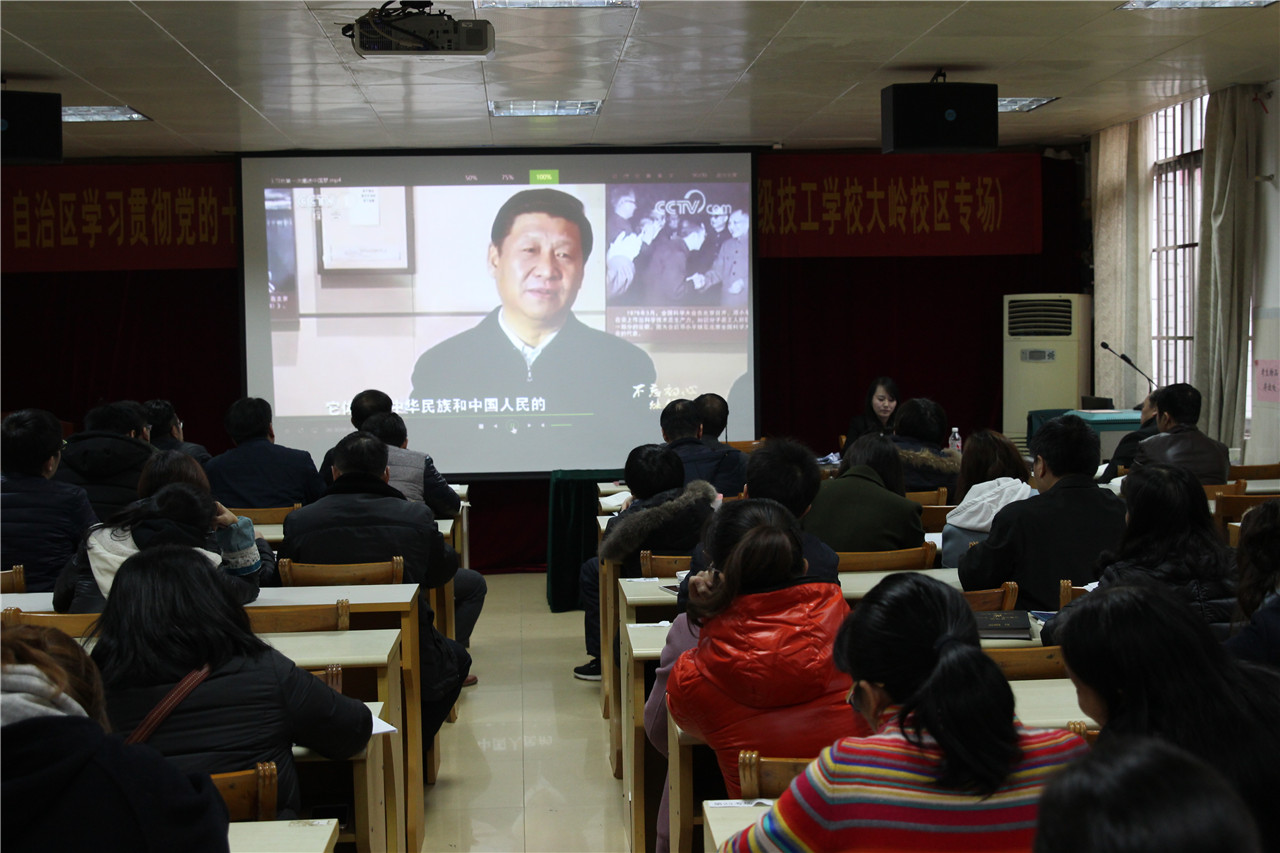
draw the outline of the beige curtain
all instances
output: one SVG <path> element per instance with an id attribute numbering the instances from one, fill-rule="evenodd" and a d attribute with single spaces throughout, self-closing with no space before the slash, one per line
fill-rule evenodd
<path id="1" fill-rule="evenodd" d="M 1256 201 L 1254 181 L 1258 136 L 1257 105 L 1252 101 L 1260 87 L 1239 85 L 1210 94 L 1206 114 L 1198 272 L 1195 306 L 1195 334 L 1192 381 L 1204 397 L 1200 424 L 1201 430 L 1233 447 L 1242 447 L 1244 434 L 1249 312 L 1255 279 Z"/>
<path id="2" fill-rule="evenodd" d="M 1126 353 L 1147 372 L 1151 373 L 1150 293 L 1152 214 L 1151 208 L 1154 152 L 1152 116 L 1104 130 L 1092 137 L 1091 180 L 1094 270 L 1094 394 L 1112 397 L 1117 407 L 1124 408 L 1140 404 L 1150 390 L 1147 381 L 1117 357 L 1100 349 L 1099 343 L 1106 341 L 1115 351 Z"/>

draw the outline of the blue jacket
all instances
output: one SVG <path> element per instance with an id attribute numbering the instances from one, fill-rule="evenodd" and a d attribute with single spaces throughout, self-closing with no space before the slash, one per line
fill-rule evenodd
<path id="1" fill-rule="evenodd" d="M 38 476 L 18 474 L 0 475 L 0 557 L 6 570 L 16 564 L 23 565 L 28 592 L 51 591 L 60 571 L 76 552 L 86 532 L 98 519 L 83 488 Z"/>

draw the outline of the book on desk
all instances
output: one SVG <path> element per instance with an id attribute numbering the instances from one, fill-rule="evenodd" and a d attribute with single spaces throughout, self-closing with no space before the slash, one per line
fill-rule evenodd
<path id="1" fill-rule="evenodd" d="M 974 613 L 980 639 L 1032 639 L 1032 632 L 1028 612 L 1024 610 L 1011 610 L 1007 611 L 979 611 Z"/>

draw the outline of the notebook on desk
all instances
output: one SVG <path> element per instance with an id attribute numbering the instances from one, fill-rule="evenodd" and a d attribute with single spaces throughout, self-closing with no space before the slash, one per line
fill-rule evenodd
<path id="1" fill-rule="evenodd" d="M 978 634 L 981 639 L 1033 639 L 1027 610 L 1012 610 L 1010 611 L 979 611 L 974 613 L 978 628 Z"/>

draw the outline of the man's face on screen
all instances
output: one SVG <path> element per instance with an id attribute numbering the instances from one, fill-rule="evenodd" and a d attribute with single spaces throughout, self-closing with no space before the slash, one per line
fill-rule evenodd
<path id="1" fill-rule="evenodd" d="M 489 246 L 489 266 L 497 284 L 502 304 L 508 317 L 515 321 L 523 320 L 545 328 L 558 328 L 563 325 L 582 285 L 584 268 L 579 227 L 568 220 L 543 213 L 525 213 L 516 217 L 508 234 L 499 246 Z"/>

